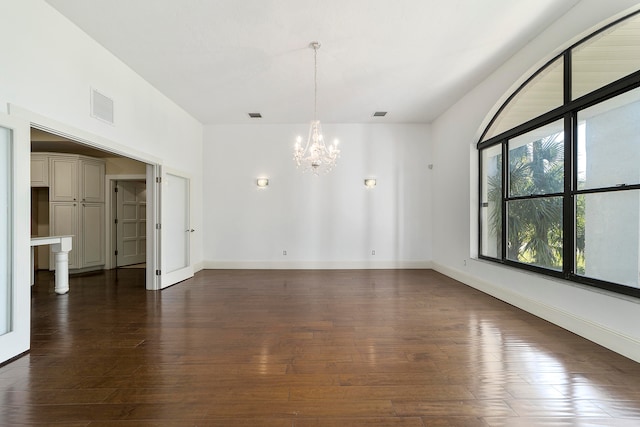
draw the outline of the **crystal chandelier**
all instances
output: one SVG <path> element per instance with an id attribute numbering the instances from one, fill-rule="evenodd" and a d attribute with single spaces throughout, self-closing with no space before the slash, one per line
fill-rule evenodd
<path id="1" fill-rule="evenodd" d="M 314 118 L 310 125 L 308 138 L 306 144 L 302 147 L 302 138 L 298 135 L 294 149 L 294 159 L 298 168 L 302 168 L 303 172 L 310 171 L 317 175 L 321 172 L 328 172 L 335 167 L 337 158 L 339 157 L 340 151 L 337 147 L 338 143 L 337 139 L 327 147 L 322 133 L 320 121 L 317 118 L 317 51 L 320 47 L 320 42 L 311 42 L 310 47 L 314 49 Z"/>

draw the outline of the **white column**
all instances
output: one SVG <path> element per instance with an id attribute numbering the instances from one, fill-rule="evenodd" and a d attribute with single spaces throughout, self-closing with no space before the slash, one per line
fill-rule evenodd
<path id="1" fill-rule="evenodd" d="M 69 290 L 68 258 L 69 251 L 71 250 L 71 237 L 64 237 L 60 239 L 60 243 L 54 244 L 51 246 L 55 259 L 55 292 L 58 294 L 66 294 Z"/>
<path id="2" fill-rule="evenodd" d="M 69 291 L 68 268 L 68 252 L 61 251 L 59 252 L 55 252 L 55 292 L 58 294 L 64 294 Z"/>
<path id="3" fill-rule="evenodd" d="M 51 249 L 54 253 L 55 265 L 55 292 L 58 294 L 66 294 L 69 290 L 68 257 L 68 255 L 72 248 L 72 236 L 50 236 L 48 237 L 31 238 L 32 254 L 32 276 L 33 274 L 33 246 L 46 245 L 51 245 Z M 32 277 L 32 285 L 33 283 L 33 275 Z"/>

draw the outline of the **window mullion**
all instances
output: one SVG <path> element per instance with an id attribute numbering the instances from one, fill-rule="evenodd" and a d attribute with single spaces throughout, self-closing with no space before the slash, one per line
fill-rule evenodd
<path id="1" fill-rule="evenodd" d="M 508 237 L 507 220 L 507 199 L 509 195 L 509 188 L 508 190 L 509 181 L 508 177 L 509 171 L 508 141 L 506 140 L 502 142 L 502 201 L 501 206 L 502 212 L 501 217 L 502 225 L 501 258 L 503 261 L 507 259 L 507 241 Z"/>
<path id="2" fill-rule="evenodd" d="M 576 169 L 577 161 L 577 130 L 575 122 L 571 113 L 566 113 L 564 117 L 565 142 L 564 147 L 564 185 L 563 208 L 563 258 L 562 265 L 563 275 L 567 278 L 574 273 L 576 252 L 575 247 L 575 221 L 575 205 L 572 190 L 577 187 L 577 173 Z M 571 48 L 564 53 L 564 80 L 563 84 L 564 100 L 565 107 L 570 104 L 572 100 L 572 63 Z"/>
<path id="3" fill-rule="evenodd" d="M 567 50 L 564 54 L 564 64 L 563 95 L 564 106 L 568 106 L 572 100 L 572 63 L 571 50 Z"/>
<path id="4" fill-rule="evenodd" d="M 575 148 L 577 143 L 577 136 L 575 120 L 573 114 L 567 114 L 565 117 L 564 172 L 563 218 L 563 263 L 562 267 L 564 276 L 568 277 L 574 273 L 576 252 L 575 247 L 575 207 L 574 198 L 572 192 L 577 174 L 576 167 L 577 162 L 575 158 L 577 151 Z"/>
<path id="5" fill-rule="evenodd" d="M 488 226 L 483 222 L 482 218 L 483 204 L 483 191 L 484 191 L 482 183 L 483 181 L 482 179 L 484 171 L 483 168 L 483 159 L 482 152 L 480 149 L 478 159 L 478 170 L 480 178 L 478 188 L 478 208 L 477 206 L 478 214 L 477 219 L 478 223 L 477 244 L 477 252 L 480 257 L 483 253 L 482 249 L 483 241 L 483 229 Z"/>

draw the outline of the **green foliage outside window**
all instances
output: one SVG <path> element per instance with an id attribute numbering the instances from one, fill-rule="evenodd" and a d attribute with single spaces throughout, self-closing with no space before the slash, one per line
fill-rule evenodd
<path id="1" fill-rule="evenodd" d="M 563 253 L 562 215 L 563 211 L 562 196 L 550 196 L 513 200 L 508 202 L 506 258 L 525 263 L 558 270 L 562 269 Z M 564 189 L 564 146 L 562 133 L 556 133 L 519 147 L 509 150 L 509 193 L 513 196 L 525 196 L 555 194 L 562 193 Z M 502 191 L 500 171 L 502 168 L 500 155 L 497 174 L 487 177 L 487 195 L 490 206 L 494 207 L 489 213 L 490 233 L 497 238 L 497 245 L 501 248 L 502 204 Z M 579 252 L 584 249 L 584 201 L 577 204 L 577 247 Z M 584 261 L 582 257 L 581 265 L 584 269 Z"/>

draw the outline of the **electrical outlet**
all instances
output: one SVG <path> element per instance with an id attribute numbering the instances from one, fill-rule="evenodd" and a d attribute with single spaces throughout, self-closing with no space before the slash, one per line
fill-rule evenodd
<path id="1" fill-rule="evenodd" d="M 371 255 L 375 255 L 376 253 L 375 249 L 374 251 L 373 249 L 371 252 Z"/>
<path id="2" fill-rule="evenodd" d="M 465 258 L 463 261 L 463 265 L 466 266 L 467 265 L 467 261 Z"/>
<path id="3" fill-rule="evenodd" d="M 286 256 L 287 255 L 287 251 L 285 250 L 283 250 L 282 253 L 283 256 Z"/>

